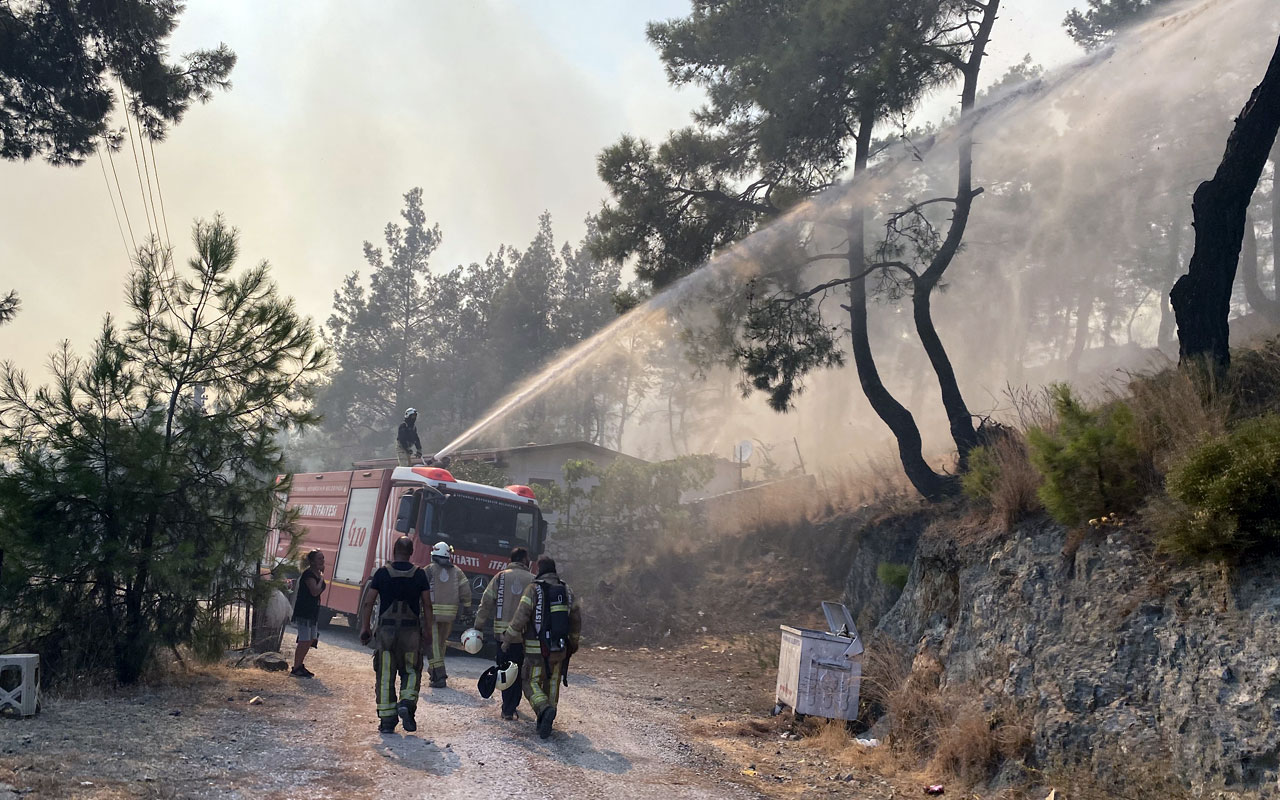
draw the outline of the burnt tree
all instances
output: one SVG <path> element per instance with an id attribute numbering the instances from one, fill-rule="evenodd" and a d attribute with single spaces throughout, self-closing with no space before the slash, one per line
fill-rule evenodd
<path id="1" fill-rule="evenodd" d="M 1280 127 L 1280 41 L 1265 74 L 1241 112 L 1226 145 L 1224 156 L 1213 178 L 1198 185 L 1192 203 L 1195 244 L 1187 273 L 1177 280 L 1170 294 L 1178 328 L 1180 365 L 1206 361 L 1215 371 L 1225 371 L 1230 362 L 1228 318 L 1231 295 L 1244 236 L 1247 210 Z"/>

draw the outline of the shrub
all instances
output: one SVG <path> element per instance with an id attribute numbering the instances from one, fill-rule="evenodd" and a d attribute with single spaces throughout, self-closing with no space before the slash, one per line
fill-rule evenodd
<path id="1" fill-rule="evenodd" d="M 1016 432 L 1006 432 L 997 436 L 987 444 L 974 449 L 969 456 L 968 470 L 962 477 L 962 485 L 967 496 L 972 500 L 991 508 L 995 517 L 1008 529 L 1030 513 L 1041 507 L 1037 492 L 1041 482 L 1039 474 L 1032 467 L 1025 442 Z"/>
<path id="2" fill-rule="evenodd" d="M 1230 433 L 1214 438 L 1192 451 L 1168 476 L 1167 491 L 1180 505 L 1156 518 L 1162 547 L 1167 551 L 1190 558 L 1233 560 L 1247 553 L 1280 549 L 1280 415 L 1271 414 L 1243 423 Z"/>
<path id="3" fill-rule="evenodd" d="M 905 588 L 910 572 L 910 565 L 887 562 L 880 562 L 877 567 L 877 578 L 881 583 L 901 591 Z"/>
<path id="4" fill-rule="evenodd" d="M 1115 512 L 1126 512 L 1135 509 L 1143 498 L 1146 479 L 1151 473 L 1150 463 L 1138 444 L 1133 414 L 1128 405 L 1116 400 L 1097 410 L 1087 409 L 1071 392 L 1068 386 L 1059 384 L 1050 389 L 1058 422 L 1053 430 L 1038 428 L 1028 431 L 1032 462 L 1044 478 L 1037 494 L 1049 513 L 1062 524 L 1079 525 L 1091 518 Z"/>
<path id="5" fill-rule="evenodd" d="M 990 503 L 995 491 L 995 487 L 1000 475 L 1000 468 L 992 451 L 987 445 L 974 448 L 969 454 L 968 468 L 961 480 L 963 489 L 967 497 L 974 501 Z"/>

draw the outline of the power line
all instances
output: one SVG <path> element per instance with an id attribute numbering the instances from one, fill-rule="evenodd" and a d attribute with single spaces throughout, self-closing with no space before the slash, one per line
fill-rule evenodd
<path id="1" fill-rule="evenodd" d="M 133 244 L 133 253 L 137 251 L 136 239 L 132 227 L 125 200 L 118 177 L 118 173 L 114 165 L 114 159 L 110 147 L 107 147 L 108 158 L 115 181 L 116 188 L 121 201 L 121 206 L 129 232 L 130 239 Z"/>
<path id="2" fill-rule="evenodd" d="M 154 149 L 154 140 L 148 135 L 148 142 L 151 152 L 152 168 L 156 176 L 156 190 L 160 200 L 161 217 L 164 225 L 166 241 L 170 249 L 172 249 L 172 245 L 167 224 L 167 219 L 160 180 L 158 173 L 158 163 L 155 156 Z"/>
<path id="3" fill-rule="evenodd" d="M 122 244 L 126 251 L 127 260 L 131 263 L 132 257 L 132 252 L 129 248 L 129 242 L 125 239 L 124 228 L 121 222 L 114 195 L 111 188 L 111 184 L 107 176 L 104 162 L 101 156 L 100 146 L 95 142 L 95 150 L 99 161 L 100 167 L 112 206 L 118 229 L 121 236 Z"/>
<path id="4" fill-rule="evenodd" d="M 149 167 L 147 159 L 147 148 L 144 141 L 140 141 L 140 149 L 142 153 L 142 159 L 143 169 L 147 179 L 147 189 L 150 200 L 153 218 L 156 214 L 156 203 L 154 194 L 152 192 L 151 170 Z M 138 124 L 139 138 L 142 140 L 143 132 L 140 120 L 137 120 Z M 157 238 L 159 238 L 160 230 L 159 220 L 157 218 L 156 223 Z M 148 133 L 146 142 L 150 142 L 150 137 Z"/>
<path id="5" fill-rule="evenodd" d="M 158 226 L 152 227 L 152 216 L 147 216 L 150 212 L 147 205 L 147 198 L 142 176 L 142 171 L 138 156 L 138 149 L 134 139 L 132 122 L 122 81 L 118 79 L 118 81 L 131 149 L 135 163 L 135 167 L 139 184 L 141 197 L 144 207 L 144 214 L 148 228 L 149 235 L 154 238 L 158 238 L 155 230 Z"/>

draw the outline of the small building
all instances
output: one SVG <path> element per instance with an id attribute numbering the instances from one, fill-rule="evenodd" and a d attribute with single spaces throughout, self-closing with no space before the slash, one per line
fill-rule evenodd
<path id="1" fill-rule="evenodd" d="M 643 460 L 584 440 L 549 444 L 538 444 L 530 443 L 521 446 L 458 451 L 450 457 L 455 461 L 477 460 L 493 464 L 504 472 L 513 483 L 527 485 L 535 488 L 555 484 L 564 487 L 564 468 L 566 463 L 575 460 L 588 460 L 603 468 L 620 459 L 638 462 Z M 579 482 L 578 488 L 589 489 L 597 482 L 592 479 Z"/>
<path id="2" fill-rule="evenodd" d="M 742 489 L 751 484 L 744 480 L 744 472 L 749 466 L 718 456 L 711 461 L 712 472 L 707 481 L 697 488 L 692 488 L 681 493 L 680 500 L 681 504 L 696 502 L 707 498 Z"/>

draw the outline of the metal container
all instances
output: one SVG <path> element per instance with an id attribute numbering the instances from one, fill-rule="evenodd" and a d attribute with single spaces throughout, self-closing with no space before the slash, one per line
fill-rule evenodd
<path id="1" fill-rule="evenodd" d="M 829 632 L 782 626 L 776 697 L 779 704 L 791 707 L 797 715 L 816 716 L 831 719 L 852 720 L 857 718 L 864 648 L 847 608 L 839 603 L 823 602 L 823 609 L 828 621 Z"/>

